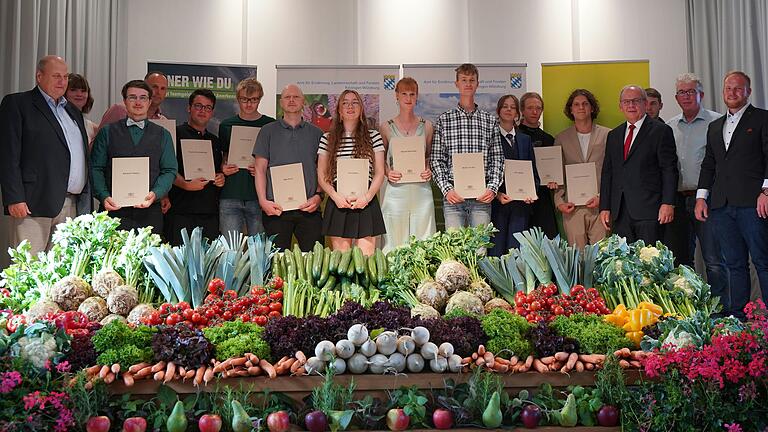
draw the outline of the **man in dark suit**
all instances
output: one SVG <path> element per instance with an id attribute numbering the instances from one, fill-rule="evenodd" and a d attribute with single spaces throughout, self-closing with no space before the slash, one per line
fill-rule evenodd
<path id="1" fill-rule="evenodd" d="M 69 217 L 90 212 L 92 208 L 87 161 L 87 137 L 81 112 L 64 98 L 68 82 L 68 66 L 60 56 L 45 56 L 38 62 L 36 74 L 37 87 L 27 92 L 6 95 L 0 105 L 0 180 L 4 210 L 10 217 L 10 241 L 15 246 L 25 239 L 30 242 L 33 253 L 49 249 L 51 235 L 57 224 Z"/>
<path id="2" fill-rule="evenodd" d="M 695 213 L 697 220 L 704 221 L 710 218 L 721 246 L 730 275 L 730 300 L 727 294 L 721 300 L 726 315 L 731 314 L 744 319 L 743 309 L 750 297 L 749 256 L 755 266 L 761 288 L 763 301 L 768 301 L 768 201 L 768 111 L 756 108 L 747 102 L 751 92 L 751 80 L 744 72 L 734 71 L 725 75 L 723 87 L 723 97 L 728 110 L 726 115 L 710 123 L 707 133 L 706 151 L 699 178 Z"/>
<path id="3" fill-rule="evenodd" d="M 601 177 L 600 218 L 606 229 L 613 227 L 613 232 L 624 237 L 629 241 L 643 240 L 647 243 L 654 243 L 661 238 L 661 225 L 672 222 L 674 214 L 674 203 L 678 180 L 677 156 L 672 128 L 663 123 L 652 119 L 646 115 L 647 95 L 641 87 L 632 85 L 623 88 L 620 94 L 620 108 L 627 121 L 608 133 Z"/>

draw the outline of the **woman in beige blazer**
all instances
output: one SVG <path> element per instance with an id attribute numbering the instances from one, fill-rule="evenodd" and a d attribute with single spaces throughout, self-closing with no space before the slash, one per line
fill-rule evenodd
<path id="1" fill-rule="evenodd" d="M 598 184 L 597 189 L 599 194 L 600 186 L 600 178 L 605 152 L 606 140 L 609 129 L 594 122 L 599 112 L 599 103 L 591 92 L 585 89 L 576 89 L 570 95 L 565 105 L 564 114 L 575 123 L 557 135 L 555 139 L 555 146 L 562 146 L 564 165 L 594 162 Z M 582 248 L 587 244 L 593 244 L 604 238 L 607 233 L 599 219 L 599 195 L 594 196 L 587 201 L 585 205 L 576 206 L 574 203 L 567 201 L 567 185 L 563 185 L 556 192 L 554 198 L 555 206 L 563 215 L 563 222 L 569 244 Z"/>

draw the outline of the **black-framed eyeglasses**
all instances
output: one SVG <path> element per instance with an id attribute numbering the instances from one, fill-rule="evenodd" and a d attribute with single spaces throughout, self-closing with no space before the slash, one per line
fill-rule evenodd
<path id="1" fill-rule="evenodd" d="M 688 96 L 695 96 L 698 92 L 698 90 L 694 89 L 690 89 L 688 90 L 679 90 L 676 92 L 676 96 L 681 96 L 679 97 Z"/>
<path id="2" fill-rule="evenodd" d="M 238 100 L 240 103 L 245 104 L 249 103 L 254 104 L 259 103 L 261 98 L 257 97 L 250 97 L 252 98 L 244 97 L 239 97 Z"/>
<path id="3" fill-rule="evenodd" d="M 192 108 L 199 111 L 203 110 L 207 112 L 212 112 L 214 108 L 212 105 L 205 105 L 198 103 L 192 104 Z"/>

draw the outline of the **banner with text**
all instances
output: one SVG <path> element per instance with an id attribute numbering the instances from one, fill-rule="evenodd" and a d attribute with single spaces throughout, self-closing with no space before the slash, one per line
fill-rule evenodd
<path id="1" fill-rule="evenodd" d="M 252 65 L 246 66 L 215 64 L 203 64 L 160 62 L 148 61 L 147 66 L 148 71 L 160 71 L 166 74 L 169 80 L 167 97 L 160 110 L 166 117 L 176 120 L 176 125 L 183 124 L 188 118 L 187 108 L 189 95 L 196 89 L 201 88 L 211 89 L 217 98 L 213 116 L 208 126 L 210 132 L 217 134 L 219 124 L 223 119 L 233 116 L 239 112 L 236 96 L 236 89 L 239 82 L 247 77 L 256 77 L 257 67 Z"/>
<path id="2" fill-rule="evenodd" d="M 305 96 L 304 118 L 327 132 L 331 126 L 339 95 L 342 91 L 349 89 L 357 91 L 363 99 L 364 111 L 369 123 L 368 128 L 377 129 L 380 123 L 394 117 L 397 113 L 394 91 L 395 85 L 399 77 L 399 65 L 364 66 L 307 66 L 277 65 L 277 81 L 276 109 L 278 117 L 282 115 L 279 100 L 279 94 L 283 87 L 289 84 L 297 84 L 302 90 Z"/>
<path id="3" fill-rule="evenodd" d="M 441 114 L 457 106 L 459 99 L 458 90 L 455 85 L 456 79 L 455 69 L 458 65 L 423 65 L 412 64 L 403 66 L 403 76 L 413 77 L 419 85 L 419 99 L 415 110 L 416 114 L 424 117 L 433 121 Z M 479 107 L 495 115 L 498 99 L 507 94 L 512 94 L 519 97 L 527 91 L 526 64 L 476 64 L 479 72 L 479 84 L 475 99 Z"/>

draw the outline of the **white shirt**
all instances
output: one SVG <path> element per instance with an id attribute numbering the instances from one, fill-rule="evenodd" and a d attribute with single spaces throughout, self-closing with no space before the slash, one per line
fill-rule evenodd
<path id="1" fill-rule="evenodd" d="M 737 127 L 745 111 L 749 104 L 745 104 L 740 110 L 733 114 L 730 113 L 730 111 L 727 112 L 723 130 L 723 138 L 725 143 L 725 147 L 726 151 L 728 150 L 733 133 Z"/>
<path id="2" fill-rule="evenodd" d="M 499 127 L 498 127 L 502 137 L 504 137 L 507 142 L 511 145 L 511 142 L 506 138 L 508 134 L 510 134 L 514 137 L 512 138 L 516 137 L 516 133 L 515 129 L 510 130 L 512 131 L 507 131 L 502 127 L 499 124 Z"/>
<path id="3" fill-rule="evenodd" d="M 587 160 L 588 149 L 591 135 L 591 132 L 586 134 L 584 134 L 577 132 L 577 137 L 578 135 L 579 142 L 581 149 L 582 154 L 585 161 Z"/>
<path id="4" fill-rule="evenodd" d="M 633 144 L 644 121 L 647 117 L 647 115 L 644 115 L 643 117 L 634 123 L 635 127 L 634 131 L 633 132 L 632 141 L 631 141 L 629 150 L 631 150 Z M 627 122 L 627 126 L 625 131 L 624 142 L 626 142 L 626 139 L 630 131 L 630 127 L 629 129 L 630 124 L 631 123 Z"/>

